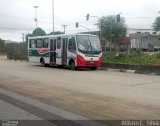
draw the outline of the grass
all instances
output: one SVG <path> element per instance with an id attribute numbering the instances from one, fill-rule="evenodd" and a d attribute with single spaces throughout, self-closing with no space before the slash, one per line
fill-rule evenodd
<path id="1" fill-rule="evenodd" d="M 147 65 L 160 66 L 160 53 L 158 54 L 146 54 L 139 51 L 133 51 L 129 53 L 103 53 L 103 62 L 106 63 L 122 64 L 140 65 Z"/>

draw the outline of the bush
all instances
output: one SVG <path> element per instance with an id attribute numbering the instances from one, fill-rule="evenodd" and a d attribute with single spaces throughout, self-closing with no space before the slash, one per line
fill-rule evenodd
<path id="1" fill-rule="evenodd" d="M 103 55 L 104 63 L 108 63 L 123 64 L 139 65 L 160 65 L 160 53 L 158 54 L 153 54 L 151 55 L 143 53 L 139 50 L 135 50 L 133 51 L 129 52 L 131 53 L 104 53 Z"/>

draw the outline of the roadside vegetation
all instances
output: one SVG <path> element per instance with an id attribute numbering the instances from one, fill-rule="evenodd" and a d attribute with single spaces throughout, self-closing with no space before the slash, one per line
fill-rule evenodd
<path id="1" fill-rule="evenodd" d="M 6 55 L 6 46 L 4 40 L 0 39 L 0 55 Z"/>
<path id="2" fill-rule="evenodd" d="M 136 51 L 132 51 L 127 53 L 114 53 L 110 52 L 109 54 L 109 52 L 103 53 L 103 59 L 104 63 L 122 64 L 138 65 L 147 65 L 160 66 L 160 53 L 146 53 L 142 52 L 139 50 L 134 50 Z"/>
<path id="3" fill-rule="evenodd" d="M 27 42 L 23 42 L 25 43 L 22 42 L 20 43 L 9 43 L 6 45 L 7 49 L 7 57 L 8 59 L 21 60 L 28 60 L 28 55 L 27 46 Z"/>

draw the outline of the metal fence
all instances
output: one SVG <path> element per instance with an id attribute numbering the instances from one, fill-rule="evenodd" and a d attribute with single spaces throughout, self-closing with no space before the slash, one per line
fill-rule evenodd
<path id="1" fill-rule="evenodd" d="M 20 60 L 28 60 L 27 45 L 27 43 L 8 43 L 7 46 L 7 52 L 6 50 L 7 54 L 7 58 L 9 59 Z"/>

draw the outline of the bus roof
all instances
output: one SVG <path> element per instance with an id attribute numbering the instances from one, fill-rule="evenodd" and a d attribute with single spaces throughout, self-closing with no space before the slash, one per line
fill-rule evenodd
<path id="1" fill-rule="evenodd" d="M 39 36 L 32 37 L 28 37 L 28 39 L 32 39 L 43 38 L 47 38 L 60 37 L 72 36 L 79 35 L 87 35 L 96 36 L 98 35 L 89 34 L 85 34 L 76 33 L 72 34 L 65 34 L 53 35 Z"/>

